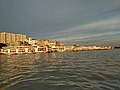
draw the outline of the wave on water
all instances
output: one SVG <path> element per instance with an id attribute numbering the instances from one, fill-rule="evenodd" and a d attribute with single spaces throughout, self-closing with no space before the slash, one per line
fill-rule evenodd
<path id="1" fill-rule="evenodd" d="M 120 65 L 120 50 L 103 50 L 101 51 L 88 51 L 74 52 L 54 53 L 41 53 L 35 54 L 15 55 L 1 55 L 0 64 L 1 62 L 0 71 L 0 89 L 7 90 L 119 90 L 120 88 L 120 69 L 119 71 Z"/>

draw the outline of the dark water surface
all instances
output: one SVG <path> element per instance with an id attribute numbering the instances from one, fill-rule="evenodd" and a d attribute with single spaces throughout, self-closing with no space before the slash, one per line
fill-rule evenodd
<path id="1" fill-rule="evenodd" d="M 0 90 L 120 90 L 120 50 L 104 50 L 100 51 L 88 51 L 74 52 L 54 53 L 48 53 L 21 55 L 0 55 Z"/>

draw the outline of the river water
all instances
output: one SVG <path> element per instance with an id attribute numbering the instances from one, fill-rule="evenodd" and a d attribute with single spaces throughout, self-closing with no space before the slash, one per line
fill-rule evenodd
<path id="1" fill-rule="evenodd" d="M 117 50 L 108 50 L 88 51 L 73 52 L 53 53 L 42 53 L 34 54 L 14 55 L 0 55 L 0 90 L 120 90 L 120 49 L 115 49 Z"/>

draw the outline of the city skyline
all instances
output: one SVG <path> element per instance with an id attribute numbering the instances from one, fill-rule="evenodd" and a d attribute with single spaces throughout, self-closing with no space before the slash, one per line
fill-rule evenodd
<path id="1" fill-rule="evenodd" d="M 24 0 L 0 0 L 0 31 L 11 32 L 25 34 L 33 38 L 40 39 L 49 39 L 62 41 L 71 40 L 119 40 L 120 34 L 120 7 L 119 5 L 120 1 L 118 0 L 90 0 L 39 0 Z"/>
<path id="2" fill-rule="evenodd" d="M 3 43 L 9 45 L 18 45 L 18 42 L 25 42 L 27 38 L 26 39 L 26 35 L 22 34 L 18 34 L 17 32 L 17 34 L 8 32 L 0 32 L 0 43 Z"/>

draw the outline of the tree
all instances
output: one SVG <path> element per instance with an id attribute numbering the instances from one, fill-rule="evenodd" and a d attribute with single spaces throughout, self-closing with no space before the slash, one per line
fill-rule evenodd
<path id="1" fill-rule="evenodd" d="M 2 43 L 0 43 L 0 48 L 8 46 L 6 44 Z"/>

